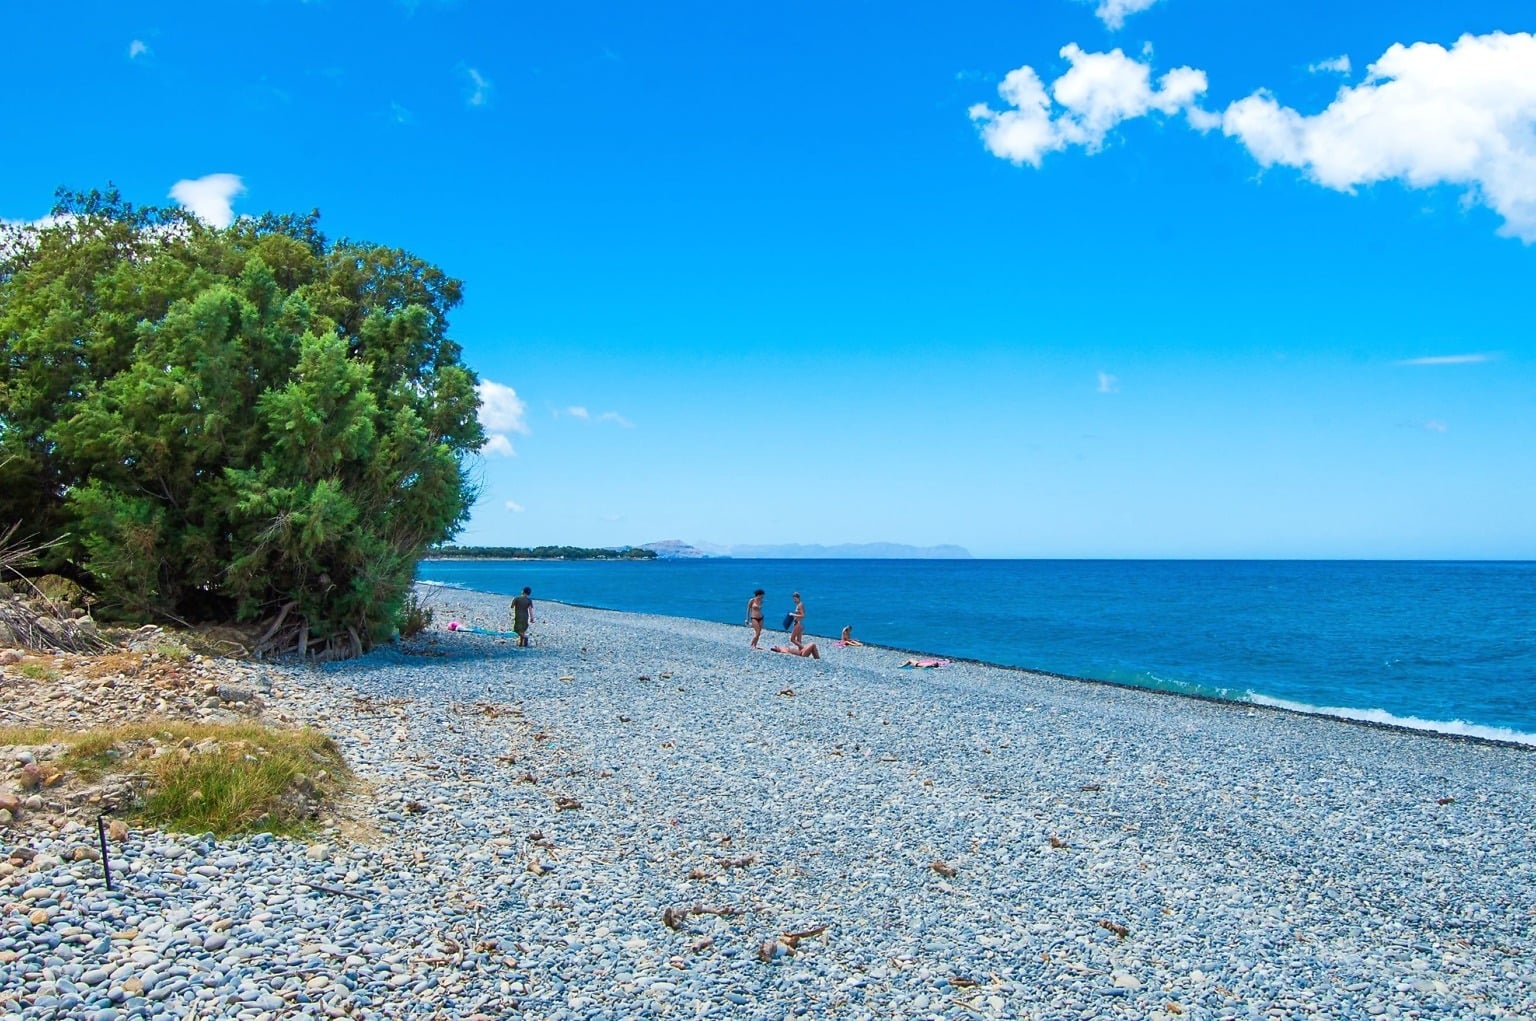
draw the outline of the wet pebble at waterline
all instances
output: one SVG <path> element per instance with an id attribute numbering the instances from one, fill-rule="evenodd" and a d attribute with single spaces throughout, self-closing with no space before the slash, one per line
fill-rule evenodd
<path id="1" fill-rule="evenodd" d="M 1521 749 L 1439 739 L 955 663 L 936 670 L 902 671 L 903 652 L 822 646 L 821 662 L 747 650 L 745 630 L 693 621 L 609 613 L 540 602 L 531 649 L 486 634 L 435 632 L 430 643 L 287 678 L 282 710 L 332 732 L 368 788 L 362 829 L 332 829 L 305 843 L 261 836 L 227 840 L 135 830 L 110 846 L 116 890 L 104 890 L 93 819 L 51 836 L 32 836 L 0 868 L 0 1018 L 369 1017 L 952 1017 L 1079 1018 L 1528 1017 L 1536 1013 L 1529 891 L 1536 887 L 1535 760 Z M 458 592 L 436 595 L 438 621 L 506 628 L 505 599 Z"/>

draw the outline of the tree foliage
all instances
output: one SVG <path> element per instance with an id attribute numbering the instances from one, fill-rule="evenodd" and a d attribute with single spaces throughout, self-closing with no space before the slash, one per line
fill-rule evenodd
<path id="1" fill-rule="evenodd" d="M 61 538 L 50 566 L 88 582 L 105 605 L 127 619 L 272 621 L 268 644 L 323 655 L 360 651 L 390 633 L 422 552 L 459 531 L 473 495 L 465 459 L 482 444 L 475 375 L 460 363 L 460 347 L 447 337 L 447 312 L 461 300 L 460 283 L 406 251 L 323 236 L 317 216 L 268 216 L 215 230 L 179 210 L 133 208 L 112 191 L 61 195 L 51 226 L 10 230 L 0 249 L 0 521 L 15 522 L 44 541 Z"/>

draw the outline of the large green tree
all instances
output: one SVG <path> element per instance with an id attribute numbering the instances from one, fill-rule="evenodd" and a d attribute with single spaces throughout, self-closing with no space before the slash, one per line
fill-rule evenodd
<path id="1" fill-rule="evenodd" d="M 447 312 L 460 301 L 461 285 L 430 264 L 398 249 L 325 238 L 314 215 L 247 219 L 217 230 L 175 209 L 135 208 L 110 193 L 62 194 L 50 226 L 10 229 L 0 245 L 0 521 L 17 523 L 39 541 L 63 537 L 55 566 L 90 584 L 107 609 L 129 619 L 265 621 L 268 647 L 328 656 L 359 652 L 389 634 L 424 550 L 457 534 L 473 496 L 466 460 L 483 442 L 475 380 L 448 334 Z"/>

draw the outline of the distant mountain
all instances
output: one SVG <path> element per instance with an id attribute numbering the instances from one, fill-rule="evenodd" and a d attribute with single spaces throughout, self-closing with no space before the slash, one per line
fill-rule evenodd
<path id="1" fill-rule="evenodd" d="M 664 540 L 643 545 L 638 548 L 653 551 L 658 559 L 684 559 L 705 558 L 717 555 L 712 553 L 706 552 L 679 540 Z"/>
<path id="2" fill-rule="evenodd" d="M 893 543 L 863 543 L 859 544 L 841 544 L 829 546 L 817 544 L 757 545 L 738 545 L 731 547 L 731 556 L 743 558 L 775 558 L 798 559 L 823 558 L 858 559 L 968 559 L 972 556 L 965 548 L 955 545 L 922 547 Z"/>
<path id="3" fill-rule="evenodd" d="M 972 556 L 965 548 L 954 545 L 922 547 L 891 543 L 842 544 L 829 546 L 817 544 L 792 544 L 780 545 L 750 544 L 723 546 L 701 543 L 694 546 L 676 539 L 644 544 L 640 549 L 653 551 L 661 559 L 722 557 L 777 559 L 801 559 L 824 558 L 852 559 L 968 559 Z"/>

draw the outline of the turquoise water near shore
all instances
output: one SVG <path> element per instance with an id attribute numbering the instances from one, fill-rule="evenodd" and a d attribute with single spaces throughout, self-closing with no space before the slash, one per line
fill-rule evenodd
<path id="1" fill-rule="evenodd" d="M 536 597 L 605 608 L 741 624 L 752 589 L 766 589 L 765 616 L 770 631 L 791 607 L 793 590 L 806 598 L 808 633 L 834 636 L 848 623 L 865 642 L 1087 678 L 1536 745 L 1536 562 L 1022 560 L 757 560 L 711 559 L 638 562 L 428 561 L 419 566 L 420 580 L 510 595 L 528 584 Z"/>

